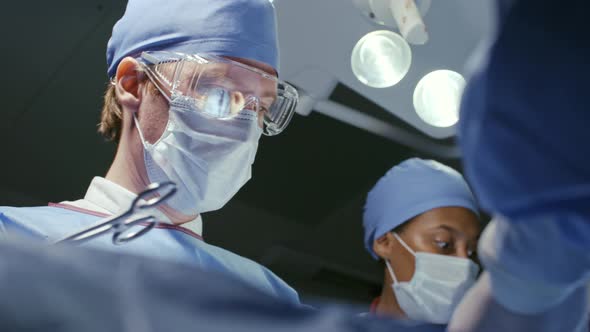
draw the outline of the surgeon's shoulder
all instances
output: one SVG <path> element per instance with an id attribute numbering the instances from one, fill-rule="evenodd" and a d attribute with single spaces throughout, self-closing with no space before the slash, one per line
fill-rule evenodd
<path id="1" fill-rule="evenodd" d="M 24 207 L 18 207 L 0 206 L 0 233 L 43 239 L 54 236 L 59 235 L 60 229 L 60 225 L 71 224 L 71 227 L 77 227 L 76 222 L 86 217 L 77 212 L 50 206 Z"/>
<path id="2" fill-rule="evenodd" d="M 36 213 L 34 212 L 40 211 L 40 209 L 45 207 L 18 207 L 4 206 L 0 206 L 0 221 L 5 222 L 15 221 L 19 219 L 24 215 L 31 213 Z"/>
<path id="3" fill-rule="evenodd" d="M 44 236 L 34 229 L 29 228 L 29 223 L 34 219 L 33 216 L 37 215 L 42 207 L 20 207 L 0 206 L 0 230 L 1 236 L 5 237 L 11 235 L 30 237 L 37 238 L 44 238 Z"/>
<path id="4" fill-rule="evenodd" d="M 268 282 L 272 284 L 275 289 L 281 289 L 283 294 L 283 298 L 288 298 L 290 303 L 297 304 L 301 304 L 299 296 L 296 290 L 286 283 L 283 279 L 279 277 L 273 272 L 264 266 L 260 265 L 265 274 L 268 278 Z"/>
<path id="5" fill-rule="evenodd" d="M 4 221 L 8 221 L 23 222 L 30 220 L 28 219 L 42 220 L 42 218 L 52 217 L 60 215 L 64 215 L 72 213 L 72 212 L 62 209 L 50 206 L 21 207 L 0 206 L 0 219 Z"/>
<path id="6" fill-rule="evenodd" d="M 222 248 L 208 244 L 202 243 L 207 247 L 207 251 L 221 264 L 225 265 L 227 269 L 238 272 L 239 277 L 252 284 L 257 285 L 267 291 L 271 291 L 277 297 L 292 304 L 300 305 L 300 301 L 298 293 L 283 280 L 266 267 L 248 258 L 244 257 Z"/>

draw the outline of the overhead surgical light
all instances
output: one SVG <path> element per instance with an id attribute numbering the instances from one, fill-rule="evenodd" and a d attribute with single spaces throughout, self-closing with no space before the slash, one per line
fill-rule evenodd
<path id="1" fill-rule="evenodd" d="M 351 60 L 352 71 L 359 81 L 371 87 L 378 88 L 384 88 L 392 86 L 396 84 L 403 79 L 409 70 L 412 56 L 410 47 L 404 39 L 399 35 L 391 31 L 383 30 L 371 32 L 362 37 L 357 43 L 352 51 Z"/>
<path id="2" fill-rule="evenodd" d="M 352 0 L 366 17 L 378 24 L 393 28 L 399 28 L 400 33 L 410 44 L 421 45 L 426 43 L 429 38 L 427 30 L 422 18 L 427 12 L 431 5 L 431 0 Z"/>
<path id="3" fill-rule="evenodd" d="M 437 127 L 450 127 L 456 124 L 459 118 L 459 110 L 461 98 L 466 82 L 462 75 L 456 72 L 449 70 L 436 70 L 424 76 L 418 83 L 414 91 L 413 98 L 413 104 L 416 112 L 421 119 L 430 125 Z"/>

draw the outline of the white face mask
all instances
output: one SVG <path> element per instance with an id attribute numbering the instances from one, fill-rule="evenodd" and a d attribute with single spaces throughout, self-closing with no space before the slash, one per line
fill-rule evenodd
<path id="1" fill-rule="evenodd" d="M 169 119 L 161 138 L 153 144 L 146 142 L 139 128 L 140 137 L 144 146 L 144 160 L 150 182 L 174 181 L 178 187 L 177 193 L 167 201 L 167 205 L 184 215 L 194 215 L 218 209 L 225 205 L 251 177 L 251 170 L 262 130 L 258 125 L 256 112 L 242 111 L 231 119 L 217 119 L 211 118 L 185 103 L 181 97 L 170 102 Z M 140 128 L 136 118 L 136 126 Z"/>
<path id="2" fill-rule="evenodd" d="M 384 260 L 393 280 L 392 288 L 398 303 L 409 319 L 438 324 L 444 324 L 448 323 L 454 310 L 467 291 L 475 282 L 479 267 L 469 259 L 457 257 L 413 251 L 397 234 L 393 233 L 396 238 L 415 258 L 415 272 L 409 282 L 398 282 L 388 260 Z"/>

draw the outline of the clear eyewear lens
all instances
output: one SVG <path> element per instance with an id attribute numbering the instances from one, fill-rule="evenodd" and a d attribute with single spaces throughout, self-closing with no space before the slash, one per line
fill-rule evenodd
<path id="1" fill-rule="evenodd" d="M 289 85 L 279 83 L 277 87 L 277 97 L 269 109 L 264 115 L 264 122 L 263 133 L 268 136 L 276 135 L 283 131 L 290 121 L 297 105 L 298 97 L 296 89 Z"/>
<path id="2" fill-rule="evenodd" d="M 259 115 L 264 134 L 270 136 L 275 135 L 283 131 L 288 124 L 295 110 L 298 99 L 298 94 L 295 88 L 258 69 L 228 59 L 207 55 L 187 55 L 162 51 L 155 52 L 143 52 L 141 58 L 148 75 L 162 93 L 170 100 L 177 98 L 182 98 L 184 102 L 194 105 L 194 109 L 205 113 L 215 118 L 224 119 L 231 118 L 243 110 L 254 111 Z"/>

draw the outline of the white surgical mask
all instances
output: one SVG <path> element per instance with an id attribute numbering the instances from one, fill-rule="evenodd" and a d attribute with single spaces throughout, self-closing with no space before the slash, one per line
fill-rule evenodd
<path id="1" fill-rule="evenodd" d="M 137 120 L 135 120 L 144 146 L 144 158 L 148 177 L 151 182 L 173 181 L 178 187 L 177 193 L 167 201 L 167 205 L 184 215 L 194 215 L 218 209 L 225 205 L 250 178 L 252 166 L 262 131 L 258 124 L 256 113 L 244 110 L 231 119 L 214 119 L 193 108 L 195 103 L 188 104 L 179 96 L 170 102 L 169 119 L 166 127 L 159 140 L 151 144 L 144 139 Z"/>
<path id="2" fill-rule="evenodd" d="M 421 252 L 414 252 L 397 234 L 393 233 L 396 238 L 415 258 L 415 270 L 410 282 L 398 282 L 388 260 L 384 260 L 393 280 L 392 287 L 398 303 L 409 319 L 438 324 L 447 324 L 454 310 L 467 291 L 475 282 L 479 267 L 469 259 L 457 257 Z"/>

